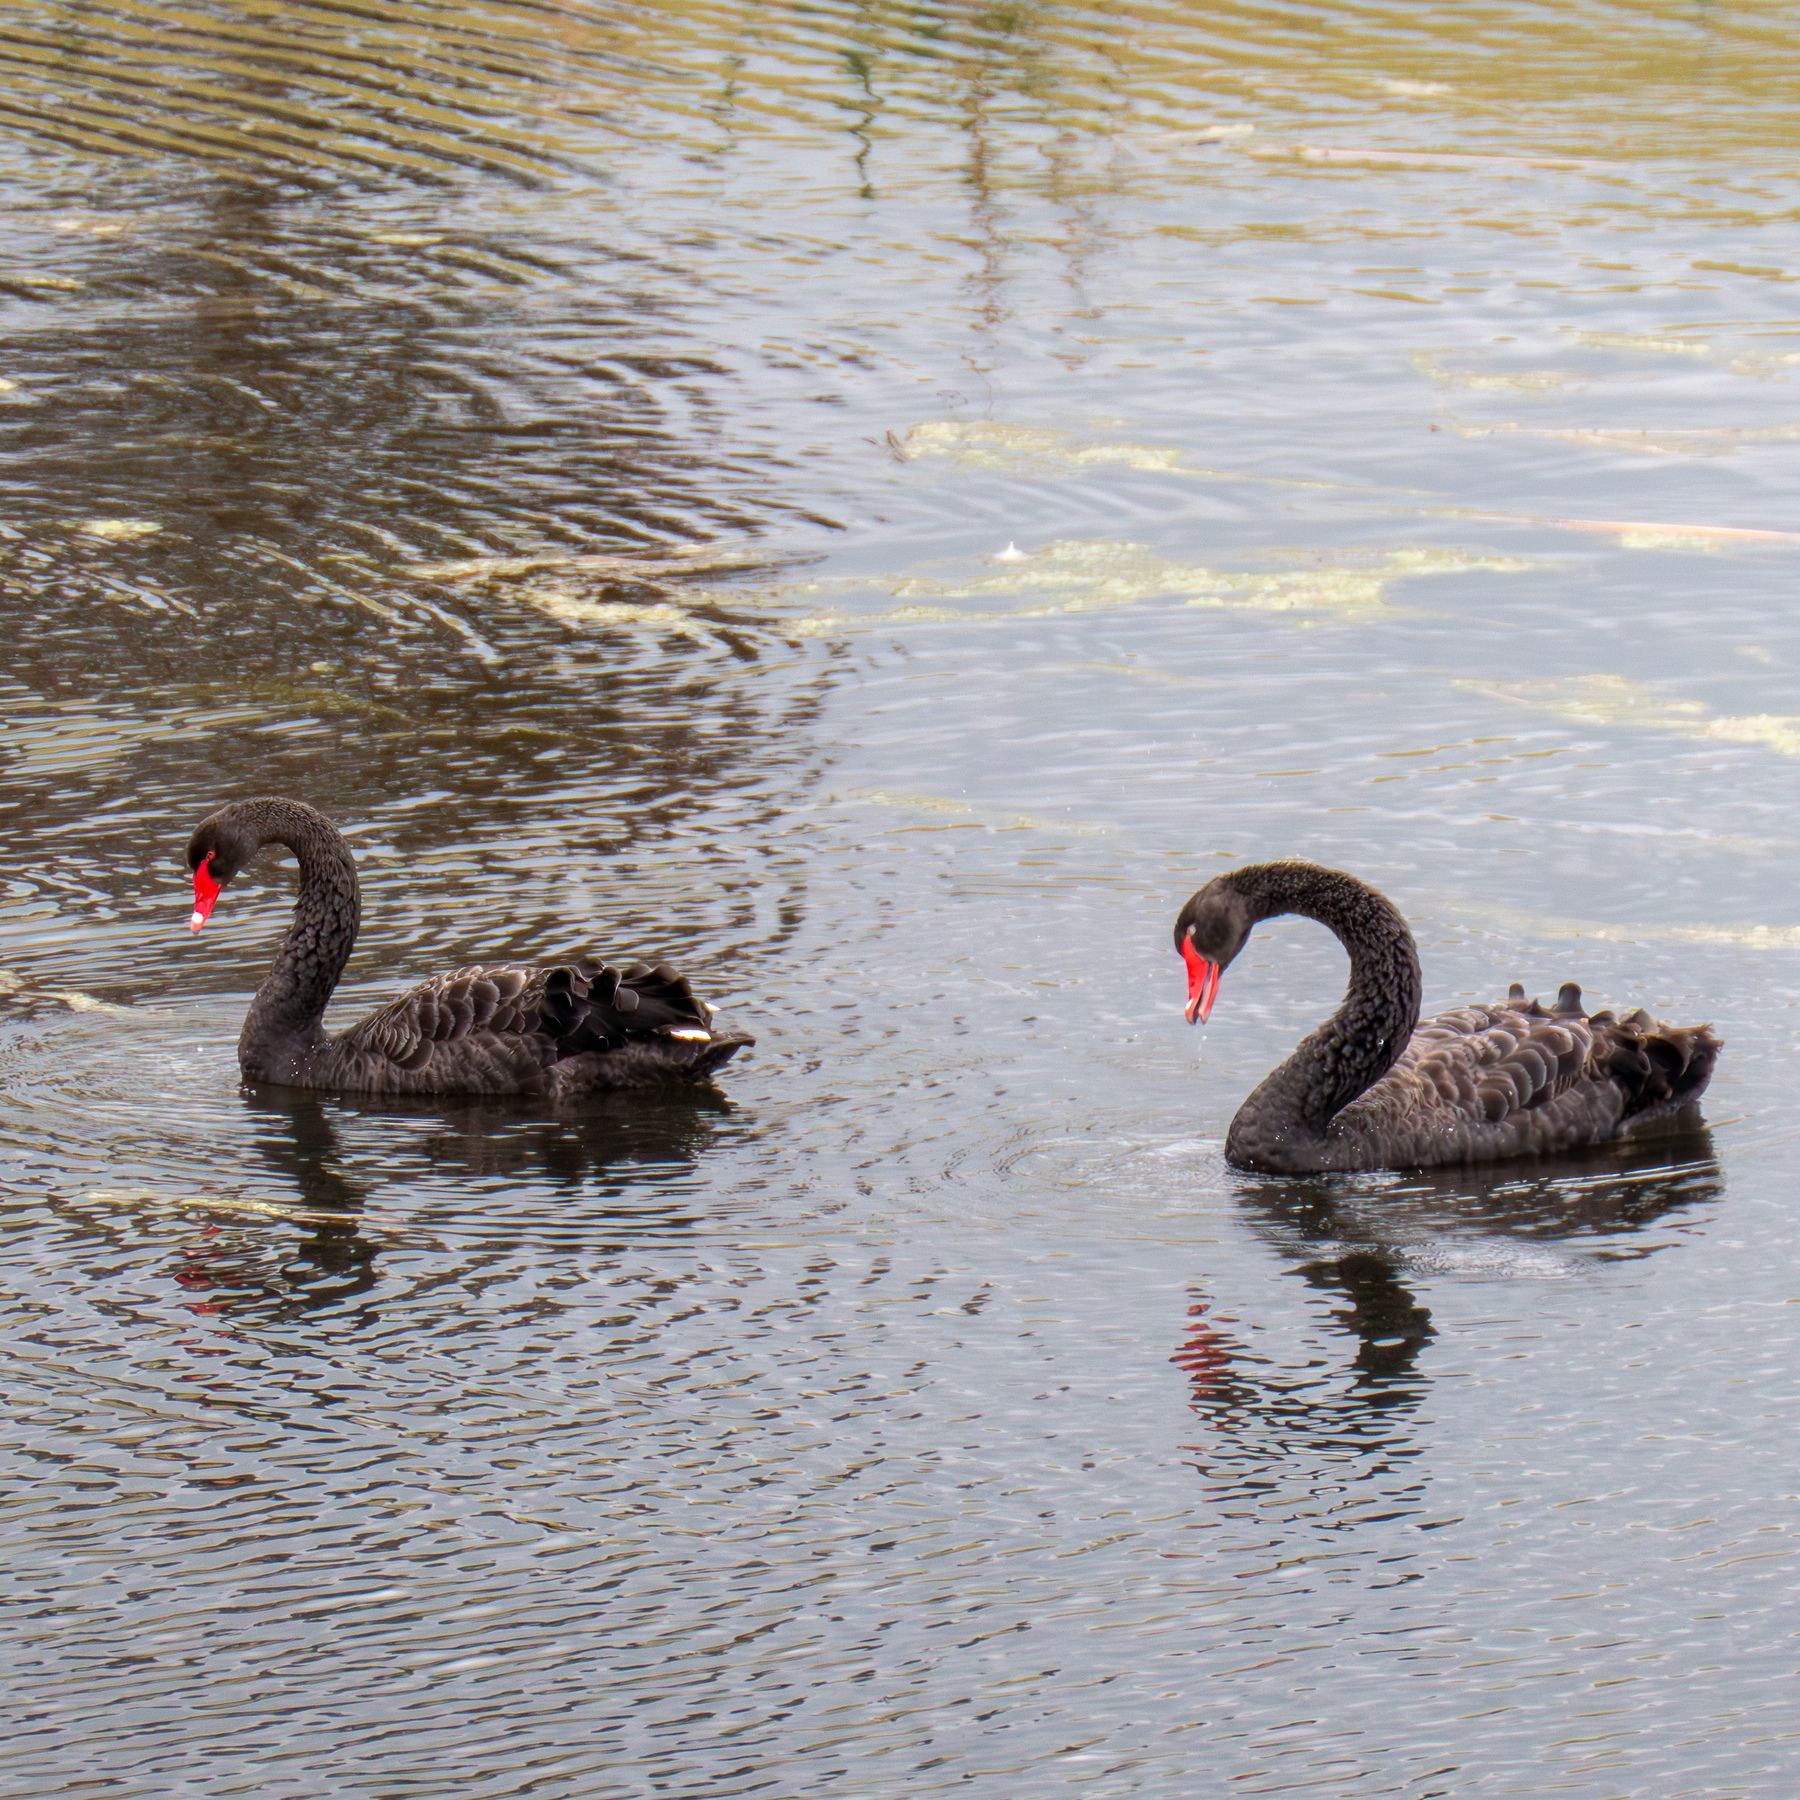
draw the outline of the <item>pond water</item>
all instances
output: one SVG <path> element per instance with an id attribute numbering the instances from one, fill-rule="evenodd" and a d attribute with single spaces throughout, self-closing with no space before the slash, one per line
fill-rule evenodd
<path id="1" fill-rule="evenodd" d="M 1800 30 L 1789 7 L 1644 1 L 1465 8 L 364 1 L 355 7 L 16 0 L 0 33 L 0 602 L 0 1187 L 4 1188 L 9 1792 L 165 1796 L 468 1795 L 1777 1795 L 1797 1770 L 1800 1338 L 1789 1109 L 1800 1056 L 1794 442 L 1800 435 Z M 1282 1183 L 1234 1174 L 1220 1152 L 1237 1101 L 1338 998 L 1343 954 L 1318 926 L 1266 926 L 1193 1032 L 1169 925 L 1189 892 L 1232 863 L 1292 853 L 1355 870 L 1395 898 L 1421 941 L 1428 1009 L 1525 985 L 1719 1028 L 1708 1128 L 1555 1166 Z M 381 1106 L 243 1091 L 235 1030 L 292 902 L 291 862 L 247 876 L 196 940 L 182 846 L 206 811 L 259 791 L 306 797 L 351 832 L 367 919 L 337 1018 L 445 966 L 568 953 L 666 954 L 756 1043 L 709 1103 L 593 1107 L 552 1119 L 497 1105 Z"/>

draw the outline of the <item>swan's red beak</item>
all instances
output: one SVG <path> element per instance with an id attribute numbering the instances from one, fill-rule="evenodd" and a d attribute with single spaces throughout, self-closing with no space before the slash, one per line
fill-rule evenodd
<path id="1" fill-rule="evenodd" d="M 197 933 L 206 922 L 222 890 L 223 884 L 213 879 L 210 873 L 212 857 L 210 852 L 194 872 L 195 905 L 190 922 L 190 930 Z"/>
<path id="2" fill-rule="evenodd" d="M 1194 947 L 1191 939 L 1184 939 L 1179 948 L 1188 970 L 1188 998 L 1184 1015 L 1190 1024 L 1206 1021 L 1216 995 L 1222 971 L 1220 965 L 1202 957 Z"/>

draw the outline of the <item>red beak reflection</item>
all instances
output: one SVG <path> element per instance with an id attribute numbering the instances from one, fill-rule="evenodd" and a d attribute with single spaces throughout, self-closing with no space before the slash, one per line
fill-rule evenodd
<path id="1" fill-rule="evenodd" d="M 1193 946 L 1191 939 L 1184 939 L 1179 947 L 1188 971 L 1188 998 L 1184 1015 L 1190 1024 L 1206 1021 L 1215 998 L 1222 972 L 1220 965 L 1202 957 Z"/>

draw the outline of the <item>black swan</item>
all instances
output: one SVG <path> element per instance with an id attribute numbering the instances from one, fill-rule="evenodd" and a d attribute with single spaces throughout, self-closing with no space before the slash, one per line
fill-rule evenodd
<path id="1" fill-rule="evenodd" d="M 1206 1020 L 1223 973 L 1260 921 L 1291 912 L 1331 928 L 1351 956 L 1351 979 L 1343 1005 L 1250 1095 L 1231 1122 L 1225 1159 L 1238 1168 L 1280 1174 L 1426 1167 L 1544 1153 L 1604 1142 L 1700 1097 L 1722 1045 L 1709 1026 L 1669 1027 L 1640 1010 L 1624 1018 L 1582 1012 L 1579 986 L 1565 983 L 1548 1013 L 1515 983 L 1505 1001 L 1461 1007 L 1419 1024 L 1421 978 L 1414 940 L 1400 913 L 1383 895 L 1354 877 L 1298 859 L 1242 867 L 1210 881 L 1180 909 L 1173 939 L 1188 968 L 1187 1020 Z"/>
<path id="2" fill-rule="evenodd" d="M 248 1010 L 238 1044 L 239 1064 L 248 1080 L 295 1088 L 357 1093 L 569 1096 L 573 1094 L 704 1081 L 752 1037 L 712 1031 L 709 1010 L 670 967 L 633 964 L 617 970 L 586 958 L 555 967 L 469 967 L 431 979 L 390 1002 L 347 1031 L 328 1038 L 321 1017 L 353 950 L 362 904 L 354 863 L 344 838 L 320 812 L 297 800 L 265 796 L 223 806 L 199 824 L 186 850 L 196 893 L 190 929 L 200 931 L 225 885 L 268 843 L 285 845 L 297 855 L 301 879 L 294 920 Z"/>

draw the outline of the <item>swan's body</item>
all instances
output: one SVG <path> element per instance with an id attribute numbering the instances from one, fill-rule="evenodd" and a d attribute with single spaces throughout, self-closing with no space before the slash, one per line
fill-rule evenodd
<path id="1" fill-rule="evenodd" d="M 326 818 L 303 802 L 273 797 L 234 803 L 211 814 L 195 831 L 186 856 L 196 884 L 192 929 L 199 931 L 224 886 L 266 843 L 293 849 L 301 871 L 295 918 L 248 1010 L 239 1042 L 239 1064 L 248 1080 L 297 1088 L 357 1093 L 535 1095 L 557 1098 L 579 1093 L 702 1081 L 753 1038 L 713 1032 L 708 1009 L 672 969 L 635 964 L 617 970 L 585 957 L 564 965 L 468 967 L 424 982 L 334 1038 L 323 1030 L 323 1013 L 350 956 L 360 924 L 360 890 L 348 845 Z"/>
<path id="2" fill-rule="evenodd" d="M 1223 969 L 1263 919 L 1293 912 L 1328 925 L 1351 955 L 1351 980 L 1343 1005 L 1249 1096 L 1231 1122 L 1225 1158 L 1239 1168 L 1283 1174 L 1434 1166 L 1540 1154 L 1605 1142 L 1700 1097 L 1721 1045 L 1708 1026 L 1668 1027 L 1640 1010 L 1624 1018 L 1583 1012 L 1576 984 L 1566 984 L 1549 1012 L 1515 986 L 1503 1002 L 1462 1007 L 1418 1023 L 1421 981 L 1414 939 L 1397 910 L 1380 893 L 1351 876 L 1297 860 L 1247 866 L 1215 879 L 1190 899 L 1176 921 L 1175 942 L 1190 971 L 1188 1019 L 1206 1018 Z"/>

